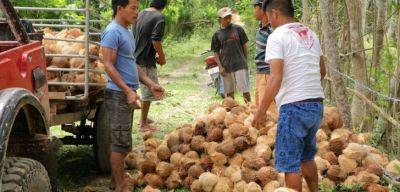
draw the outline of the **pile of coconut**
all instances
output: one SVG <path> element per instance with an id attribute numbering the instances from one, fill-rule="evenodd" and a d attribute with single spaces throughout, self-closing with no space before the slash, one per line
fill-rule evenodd
<path id="1" fill-rule="evenodd" d="M 86 52 L 84 43 L 72 42 L 49 40 L 44 39 L 42 42 L 46 54 L 80 55 L 84 56 Z M 47 57 L 47 67 L 54 68 L 66 68 L 83 69 L 85 65 L 85 59 L 83 58 L 52 57 Z M 76 28 L 70 29 L 66 29 L 58 32 L 47 28 L 43 30 L 44 34 L 44 38 L 49 38 L 73 40 L 78 40 L 82 41 L 86 38 L 84 34 L 81 30 Z M 84 73 L 82 72 L 48 72 L 47 74 L 49 82 L 62 82 L 83 83 L 85 78 Z M 89 50 L 89 54 L 91 58 L 89 68 L 103 72 L 105 71 L 103 63 L 99 59 L 101 58 L 101 54 L 100 47 L 95 45 L 91 44 Z M 106 83 L 106 79 L 103 73 L 97 73 L 89 72 L 89 79 L 91 83 Z M 71 87 L 50 86 L 50 91 L 58 91 L 63 92 L 71 89 Z M 77 91 L 82 90 L 83 87 L 73 87 L 72 91 Z"/>
<path id="2" fill-rule="evenodd" d="M 242 107 L 232 99 L 225 99 L 222 104 L 212 104 L 205 115 L 199 116 L 193 124 L 186 124 L 164 137 L 162 141 L 157 140 L 149 134 L 144 135 L 144 146 L 136 149 L 126 157 L 127 168 L 139 170 L 135 176 L 127 175 L 127 179 L 136 186 L 146 186 L 145 191 L 157 191 L 157 189 L 170 189 L 185 188 L 195 192 L 209 192 L 234 191 L 257 192 L 261 191 L 272 192 L 284 186 L 284 174 L 278 172 L 274 167 L 274 146 L 277 128 L 276 123 L 277 117 L 268 112 L 267 123 L 262 127 L 257 129 L 251 126 L 252 115 L 249 108 Z M 388 188 L 379 184 L 383 173 L 379 166 L 385 167 L 387 172 L 399 178 L 400 173 L 396 166 L 400 165 L 398 160 L 390 162 L 387 156 L 371 146 L 365 145 L 368 134 L 355 134 L 346 129 L 342 128 L 343 124 L 341 120 L 337 108 L 327 107 L 324 113 L 324 120 L 317 134 L 318 146 L 318 154 L 315 159 L 317 163 L 320 180 L 325 189 L 331 189 L 340 183 L 357 184 L 362 186 L 369 192 L 388 191 Z M 309 191 L 305 181 L 303 181 L 303 192 Z"/>

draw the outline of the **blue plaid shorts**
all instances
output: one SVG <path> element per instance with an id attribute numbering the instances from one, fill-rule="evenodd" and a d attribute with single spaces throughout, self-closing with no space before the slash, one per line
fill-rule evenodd
<path id="1" fill-rule="evenodd" d="M 290 173 L 296 173 L 300 171 L 302 161 L 303 162 L 313 160 L 317 151 L 316 138 L 316 133 L 320 126 L 323 116 L 323 111 L 324 107 L 322 102 L 295 102 L 297 103 L 286 104 L 281 106 L 276 139 L 275 152 L 275 164 L 276 168 L 279 172 Z"/>

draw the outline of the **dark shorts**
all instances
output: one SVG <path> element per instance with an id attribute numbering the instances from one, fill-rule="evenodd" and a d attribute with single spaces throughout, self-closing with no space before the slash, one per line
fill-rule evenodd
<path id="1" fill-rule="evenodd" d="M 111 145 L 111 151 L 121 153 L 126 153 L 131 152 L 132 148 L 132 126 L 133 112 L 132 108 L 128 105 L 126 96 L 123 92 L 106 89 L 105 92 L 106 118 L 107 128 L 108 126 L 110 131 Z"/>
<path id="2" fill-rule="evenodd" d="M 299 102 L 281 106 L 276 139 L 275 154 L 275 166 L 279 172 L 290 173 L 296 173 L 300 171 L 301 163 L 307 161 L 313 160 L 317 152 L 316 137 L 316 133 L 320 126 L 323 116 L 323 111 L 324 107 L 322 102 Z"/>

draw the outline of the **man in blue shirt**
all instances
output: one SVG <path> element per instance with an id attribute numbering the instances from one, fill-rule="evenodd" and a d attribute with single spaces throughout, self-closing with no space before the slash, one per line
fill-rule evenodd
<path id="1" fill-rule="evenodd" d="M 139 88 L 139 81 L 150 88 L 155 97 L 161 98 L 164 92 L 163 88 L 154 82 L 136 65 L 136 61 L 133 55 L 136 47 L 134 38 L 131 31 L 128 30 L 128 26 L 132 24 L 136 21 L 138 13 L 138 0 L 113 0 L 112 5 L 114 13 L 114 19 L 107 27 L 102 35 L 102 46 L 105 69 L 107 73 L 108 84 L 105 93 L 105 102 L 107 114 L 106 117 L 106 123 L 110 130 L 111 146 L 110 162 L 112 171 L 110 188 L 115 188 L 119 192 L 131 192 L 126 185 L 124 178 L 124 159 L 128 153 L 132 150 L 132 127 L 133 109 L 138 107 L 137 104 L 138 96 L 136 92 Z"/>

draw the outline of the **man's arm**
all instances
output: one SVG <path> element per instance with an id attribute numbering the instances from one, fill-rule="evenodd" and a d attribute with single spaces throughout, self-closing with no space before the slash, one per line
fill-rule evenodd
<path id="1" fill-rule="evenodd" d="M 225 76 L 225 71 L 224 67 L 223 67 L 221 62 L 220 59 L 220 54 L 216 52 L 214 52 L 215 60 L 216 61 L 219 68 L 220 72 L 222 76 Z"/>
<path id="2" fill-rule="evenodd" d="M 324 58 L 322 55 L 320 58 L 320 67 L 321 81 L 325 78 L 326 74 L 326 69 L 325 65 Z"/>
<path id="3" fill-rule="evenodd" d="M 255 127 L 260 127 L 262 123 L 264 123 L 265 119 L 265 115 L 267 111 L 280 89 L 283 77 L 283 69 L 284 61 L 280 59 L 275 59 L 270 61 L 271 72 L 270 77 L 269 77 L 262 101 L 258 108 L 257 112 L 254 118 L 253 125 Z"/>
<path id="4" fill-rule="evenodd" d="M 162 65 L 166 64 L 166 58 L 165 54 L 163 50 L 163 46 L 161 41 L 153 41 L 153 45 L 155 49 L 158 56 L 156 59 L 158 64 Z"/>
<path id="5" fill-rule="evenodd" d="M 243 46 L 243 50 L 246 61 L 248 58 L 248 47 L 246 42 Z"/>

